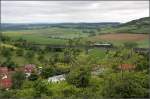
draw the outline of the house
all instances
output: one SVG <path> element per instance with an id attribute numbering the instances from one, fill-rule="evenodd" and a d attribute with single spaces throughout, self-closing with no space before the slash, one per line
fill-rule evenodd
<path id="1" fill-rule="evenodd" d="M 127 70 L 127 71 L 134 70 L 135 69 L 135 65 L 129 64 L 122 64 L 118 67 L 120 70 L 124 70 L 122 71 Z"/>
<path id="2" fill-rule="evenodd" d="M 65 75 L 63 74 L 64 75 L 59 75 L 51 77 L 48 78 L 48 82 L 55 82 L 53 83 L 65 80 Z"/>
<path id="3" fill-rule="evenodd" d="M 7 89 L 11 88 L 12 85 L 12 81 L 10 72 L 7 67 L 0 67 L 0 88 L 3 89 Z"/>
<path id="4" fill-rule="evenodd" d="M 96 43 L 92 45 L 95 47 L 100 47 L 109 48 L 113 47 L 113 45 L 108 43 L 101 43 L 103 44 L 99 43 Z"/>
<path id="5" fill-rule="evenodd" d="M 29 64 L 24 66 L 24 71 L 27 76 L 25 77 L 29 77 L 30 76 L 32 72 L 37 72 L 36 65 L 33 64 Z"/>
<path id="6" fill-rule="evenodd" d="M 33 73 L 31 72 L 36 71 L 36 65 L 32 64 L 27 64 L 29 65 L 25 65 L 24 68 L 24 72 L 27 73 Z"/>

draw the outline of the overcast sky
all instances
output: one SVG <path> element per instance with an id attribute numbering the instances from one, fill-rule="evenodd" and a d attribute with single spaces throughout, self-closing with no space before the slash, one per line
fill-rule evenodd
<path id="1" fill-rule="evenodd" d="M 58 22 L 56 23 L 63 22 L 124 22 L 122 23 L 127 22 L 136 19 L 149 16 L 149 2 L 147 1 L 98 1 L 50 1 L 2 1 L 1 4 L 1 19 L 2 23 L 36 23 L 40 22 L 45 23 L 53 23 Z"/>

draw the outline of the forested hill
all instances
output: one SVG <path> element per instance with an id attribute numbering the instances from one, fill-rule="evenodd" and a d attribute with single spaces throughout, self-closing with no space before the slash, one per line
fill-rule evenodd
<path id="1" fill-rule="evenodd" d="M 136 19 L 138 20 L 133 20 L 129 22 L 121 24 L 115 27 L 112 27 L 101 29 L 101 32 L 106 33 L 150 33 L 150 17 L 143 17 L 145 18 Z"/>
<path id="2" fill-rule="evenodd" d="M 108 26 L 116 26 L 120 24 L 121 23 L 115 22 L 104 22 L 100 23 L 55 23 L 51 24 L 47 23 L 42 23 L 26 24 L 19 24 L 3 23 L 1 24 L 1 28 L 3 31 L 6 30 L 21 30 L 25 29 L 23 30 L 38 29 L 46 29 L 51 27 L 64 28 L 68 28 L 83 29 L 93 29 L 102 28 Z"/>
<path id="3" fill-rule="evenodd" d="M 144 17 L 144 18 L 133 20 L 129 22 L 125 23 L 122 23 L 122 24 L 118 22 L 110 22 L 94 23 L 52 23 L 54 24 L 47 23 L 25 24 L 18 24 L 2 23 L 1 25 L 1 29 L 2 31 L 13 30 L 26 30 L 37 29 L 35 30 L 40 29 L 45 29 L 53 27 L 61 28 L 65 28 L 82 29 L 94 29 L 99 30 L 100 33 L 149 33 L 150 31 L 150 17 Z"/>

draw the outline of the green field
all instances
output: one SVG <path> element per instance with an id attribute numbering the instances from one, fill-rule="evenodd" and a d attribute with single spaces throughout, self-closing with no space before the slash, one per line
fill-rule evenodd
<path id="1" fill-rule="evenodd" d="M 75 29 L 71 29 L 65 28 L 67 29 L 57 28 L 50 28 L 46 29 L 30 30 L 23 30 L 11 31 L 7 31 L 3 32 L 4 35 L 9 37 L 14 40 L 20 39 L 27 40 L 29 42 L 35 43 L 38 44 L 44 44 L 61 45 L 65 45 L 68 41 L 68 39 L 79 38 L 83 38 L 83 41 L 90 41 L 107 43 L 111 43 L 116 46 L 121 46 L 126 42 L 128 41 L 126 40 L 108 40 L 110 39 L 105 40 L 97 39 L 93 39 L 93 36 L 88 36 L 91 34 L 87 33 L 83 33 L 82 30 Z M 149 41 L 148 39 L 144 39 L 142 40 L 135 40 L 131 41 L 134 42 L 138 44 L 138 47 L 147 47 L 145 48 L 149 47 Z M 134 34 L 135 36 L 137 35 L 135 34 Z"/>
<path id="2" fill-rule="evenodd" d="M 115 40 L 108 39 L 102 40 L 98 38 L 99 39 L 90 40 L 94 37 L 96 37 L 102 35 L 109 34 L 107 33 L 114 34 L 129 34 L 133 34 L 135 37 L 136 38 L 136 34 L 147 35 L 147 37 L 150 30 L 149 29 L 150 24 L 149 23 L 150 17 L 146 17 L 144 18 L 143 18 L 135 20 L 113 27 L 106 25 L 102 27 L 99 27 L 102 25 L 97 26 L 93 23 L 84 25 L 79 23 L 73 25 L 69 24 L 68 25 L 64 24 L 57 24 L 57 25 L 53 27 L 51 26 L 43 28 L 38 28 L 38 26 L 34 26 L 30 25 L 28 27 L 30 28 L 23 29 L 19 29 L 19 27 L 15 27 L 16 29 L 17 30 L 6 29 L 6 30 L 2 32 L 4 36 L 7 36 L 14 40 L 21 39 L 26 40 L 29 42 L 35 43 L 38 44 L 50 44 L 59 45 L 63 45 L 67 43 L 68 39 L 81 38 L 83 38 L 83 41 L 87 41 L 91 40 L 92 41 L 97 41 L 93 43 L 101 42 L 105 43 L 107 42 L 112 43 L 117 46 L 123 45 L 123 43 L 128 41 L 128 39 L 124 40 Z M 131 42 L 134 42 L 138 44 L 138 47 L 149 47 L 149 40 L 146 38 L 144 38 L 140 40 L 136 39 L 136 41 L 133 37 L 134 40 L 131 40 Z M 124 39 L 123 36 L 121 36 L 119 37 Z M 129 35 L 128 37 L 130 37 Z"/>
<path id="3" fill-rule="evenodd" d="M 82 33 L 82 31 L 77 29 L 71 29 L 55 28 L 46 28 L 48 29 L 43 29 L 33 30 L 35 29 L 29 30 L 23 30 L 9 31 L 3 32 L 4 36 L 6 36 L 11 37 L 11 38 L 16 40 L 17 39 L 22 39 L 26 40 L 30 42 L 41 44 L 65 44 L 68 39 L 70 39 L 82 37 L 88 37 L 89 34 L 87 33 Z"/>

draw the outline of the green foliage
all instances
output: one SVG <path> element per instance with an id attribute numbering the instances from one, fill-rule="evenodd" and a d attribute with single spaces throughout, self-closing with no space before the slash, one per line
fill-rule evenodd
<path id="1" fill-rule="evenodd" d="M 147 71 L 148 74 L 149 70 L 149 55 L 147 54 L 142 55 L 138 56 L 138 58 L 136 63 L 137 67 L 136 65 L 136 70 L 141 71 L 145 71 L 143 70 Z"/>
<path id="2" fill-rule="evenodd" d="M 21 88 L 22 85 L 25 79 L 25 74 L 21 71 L 16 71 L 12 76 L 12 78 L 13 82 L 12 80 L 13 85 L 12 87 L 13 89 L 17 89 Z"/>
<path id="3" fill-rule="evenodd" d="M 25 80 L 22 85 L 21 88 L 22 89 L 24 89 L 33 88 L 34 82 L 34 81 Z"/>
<path id="4" fill-rule="evenodd" d="M 104 97 L 112 98 L 116 97 L 114 98 L 138 98 L 136 97 L 141 98 L 148 97 L 149 93 L 148 92 L 149 88 L 148 83 L 149 79 L 148 81 L 148 75 L 142 73 L 128 72 L 124 72 L 122 73 L 107 75 L 108 77 L 105 78 L 105 83 L 103 89 L 103 93 Z"/>
<path id="5" fill-rule="evenodd" d="M 0 98 L 3 99 L 10 99 L 15 97 L 14 94 L 15 94 L 15 90 L 6 90 L 8 91 L 4 90 L 0 90 Z"/>
<path id="6" fill-rule="evenodd" d="M 34 63 L 38 66 L 42 66 L 43 68 L 40 76 L 35 73 L 31 73 L 31 76 L 27 79 L 25 79 L 25 75 L 21 72 L 14 73 L 13 77 L 13 89 L 6 91 L 0 91 L 0 97 L 5 98 L 3 97 L 10 98 L 14 97 L 17 98 L 29 98 L 33 99 L 38 97 L 48 99 L 65 98 L 90 98 L 88 99 L 101 98 L 148 98 L 148 91 L 149 87 L 148 82 L 149 81 L 148 76 L 149 68 L 148 63 L 149 59 L 148 55 L 144 55 L 136 53 L 129 48 L 137 47 L 137 44 L 132 42 L 126 42 L 124 47 L 121 47 L 116 50 L 104 51 L 97 49 L 90 50 L 89 53 L 85 53 L 85 51 L 81 48 L 67 48 L 64 50 L 58 51 L 58 49 L 53 50 L 49 49 L 44 45 L 39 47 L 35 47 L 27 41 L 31 41 L 35 43 L 49 44 L 61 44 L 70 46 L 91 45 L 91 42 L 86 42 L 79 39 L 71 39 L 77 37 L 79 31 L 73 30 L 75 32 L 74 34 L 70 28 L 69 30 L 63 29 L 53 28 L 52 30 L 48 30 L 42 29 L 41 31 L 35 30 L 34 32 L 30 29 L 26 35 L 27 30 L 21 31 L 20 29 L 20 34 L 15 31 L 12 34 L 11 32 L 7 34 L 11 37 L 17 39 L 21 37 L 24 38 L 13 42 L 6 41 L 11 44 L 16 43 L 17 47 L 17 49 L 12 49 L 5 47 L 4 48 L 0 46 L 0 64 L 3 63 L 2 65 L 16 67 L 18 62 L 22 64 L 18 66 L 30 63 Z M 65 72 L 66 76 L 66 81 L 61 81 L 57 83 L 52 83 L 47 82 L 47 78 L 59 74 L 64 74 Z M 136 66 L 135 70 L 131 72 L 121 72 L 117 67 L 121 64 L 132 64 Z M 92 72 L 97 72 L 97 70 L 101 70 L 105 69 L 96 75 Z M 82 34 L 83 38 L 88 36 L 85 32 L 86 36 Z M 17 43 L 21 43 L 21 46 L 17 45 L 18 44 Z M 129 28 L 125 28 L 131 32 Z M 86 31 L 90 32 L 90 29 Z M 100 31 L 104 31 L 101 28 Z M 65 36 L 69 34 L 69 37 Z M 69 42 L 66 44 L 67 40 Z"/>
<path id="7" fill-rule="evenodd" d="M 13 70 L 13 69 L 17 67 L 17 63 L 16 65 L 14 61 L 11 61 L 13 60 L 9 57 L 6 59 L 7 60 L 3 62 L 2 65 L 7 67 Z"/>
<path id="8" fill-rule="evenodd" d="M 43 78 L 47 78 L 53 76 L 55 74 L 55 70 L 54 67 L 44 67 L 42 70 L 41 75 Z"/>
<path id="9" fill-rule="evenodd" d="M 4 57 L 10 57 L 12 55 L 11 50 L 12 49 L 7 48 L 3 48 L 1 53 L 3 56 Z"/>
<path id="10" fill-rule="evenodd" d="M 51 95 L 51 91 L 49 91 L 47 85 L 49 84 L 47 82 L 41 79 L 39 79 L 36 81 L 35 82 L 33 86 L 35 91 L 35 97 L 41 97 L 42 94 L 49 95 Z"/>
<path id="11" fill-rule="evenodd" d="M 44 54 L 43 56 L 42 54 L 38 56 L 38 60 L 42 63 L 44 63 L 45 59 Z"/>
<path id="12" fill-rule="evenodd" d="M 149 25 L 150 27 L 150 23 L 149 20 L 150 22 L 150 17 L 147 17 L 143 18 L 131 21 L 127 23 L 122 24 L 115 27 L 102 28 L 100 32 L 103 33 L 147 33 L 148 34 L 150 30 Z"/>
<path id="13" fill-rule="evenodd" d="M 89 68 L 88 68 L 84 66 L 80 66 L 78 67 L 77 67 L 70 71 L 66 78 L 67 82 L 76 86 L 77 87 L 87 87 L 89 85 L 90 73 Z"/>
<path id="14" fill-rule="evenodd" d="M 16 95 L 15 93 L 15 98 L 21 99 L 22 98 L 30 99 L 34 99 L 35 94 L 35 90 L 33 88 L 29 88 L 27 89 L 17 90 Z"/>
<path id="15" fill-rule="evenodd" d="M 24 50 L 22 49 L 18 49 L 20 50 L 16 50 L 17 57 L 18 56 L 23 56 L 24 54 Z"/>
<path id="16" fill-rule="evenodd" d="M 104 62 L 105 60 L 106 65 L 113 68 L 113 69 L 117 69 L 119 65 L 124 64 L 131 64 L 137 66 L 137 65 L 141 60 L 142 62 L 141 58 L 142 60 L 143 56 L 138 54 L 139 53 L 135 53 L 133 50 L 124 48 L 125 49 L 121 48 L 115 51 L 109 51 L 109 52 L 103 60 Z"/>
<path id="17" fill-rule="evenodd" d="M 49 91 L 50 89 L 52 93 L 51 96 L 52 99 L 56 98 L 60 98 L 63 99 L 68 98 L 74 96 L 75 96 L 79 93 L 80 89 L 75 87 L 75 86 L 72 85 L 67 83 L 66 81 L 63 81 L 59 83 L 49 83 L 48 87 L 47 85 Z"/>
<path id="18" fill-rule="evenodd" d="M 30 60 L 30 59 L 34 58 L 35 54 L 33 53 L 35 52 L 29 51 L 28 50 L 25 56 L 26 58 Z"/>
<path id="19" fill-rule="evenodd" d="M 125 42 L 124 45 L 125 48 L 135 48 L 139 45 L 137 43 L 133 42 Z"/>

